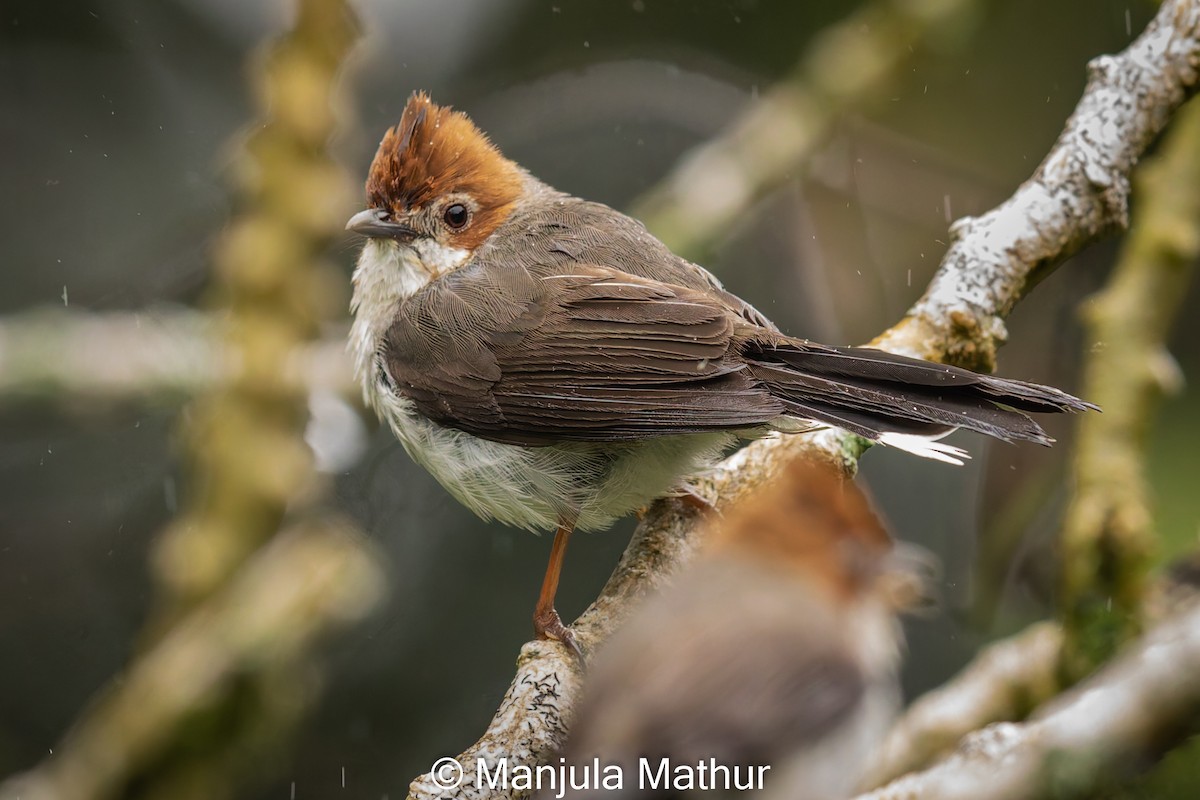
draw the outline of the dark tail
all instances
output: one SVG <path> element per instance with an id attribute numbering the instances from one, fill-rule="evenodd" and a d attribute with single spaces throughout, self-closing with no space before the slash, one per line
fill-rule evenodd
<path id="1" fill-rule="evenodd" d="M 837 348 L 797 341 L 785 343 L 751 343 L 744 352 L 751 373 L 770 387 L 772 394 L 797 416 L 832 424 L 874 441 L 897 444 L 895 435 L 934 438 L 958 427 L 973 430 L 1005 441 L 1024 440 L 1048 445 L 1053 441 L 1027 413 L 1099 410 L 1098 407 L 1052 387 L 980 374 L 954 367 L 867 348 Z"/>

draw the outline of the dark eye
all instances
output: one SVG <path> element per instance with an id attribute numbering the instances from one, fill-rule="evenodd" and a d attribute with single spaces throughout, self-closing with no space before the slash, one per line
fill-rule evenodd
<path id="1" fill-rule="evenodd" d="M 453 229 L 460 229 L 466 226 L 469 220 L 469 212 L 465 205 L 458 202 L 447 207 L 443 214 L 443 218 L 446 224 Z"/>

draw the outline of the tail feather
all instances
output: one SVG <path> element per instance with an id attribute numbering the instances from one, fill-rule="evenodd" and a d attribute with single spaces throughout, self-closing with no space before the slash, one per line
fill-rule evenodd
<path id="1" fill-rule="evenodd" d="M 879 381 L 951 388 L 972 388 L 1000 403 L 1023 411 L 1051 413 L 1069 411 L 1100 410 L 1097 406 L 1053 387 L 978 373 L 956 367 L 895 354 L 873 348 L 855 347 L 808 347 L 804 342 L 793 345 L 763 348 L 763 353 L 770 353 L 792 366 L 803 371 L 809 369 L 825 376 L 866 377 Z"/>
<path id="2" fill-rule="evenodd" d="M 1048 444 L 1049 439 L 1039 425 L 1023 413 L 999 407 L 989 400 L 963 392 L 961 388 L 950 390 L 934 387 L 872 384 L 871 380 L 863 377 L 832 379 L 778 367 L 753 365 L 751 372 L 772 387 L 772 392 L 784 403 L 801 398 L 807 402 L 864 414 L 882 424 L 880 431 L 895 430 L 894 421 L 918 422 L 917 429 L 909 432 L 925 432 L 921 423 L 933 425 L 938 433 L 961 426 L 1003 440 L 1021 439 Z"/>
<path id="3" fill-rule="evenodd" d="M 790 413 L 835 425 L 867 438 L 908 449 L 917 441 L 929 442 L 956 428 L 967 428 L 1005 441 L 1022 440 L 1048 445 L 1053 441 L 1025 412 L 1079 411 L 1098 407 L 1052 387 L 1001 378 L 867 348 L 835 348 L 798 342 L 754 345 L 746 355 L 750 372 L 765 384 Z M 916 448 L 937 459 L 945 448 L 932 448 L 923 444 Z"/>
<path id="4" fill-rule="evenodd" d="M 963 466 L 965 460 L 971 459 L 969 453 L 964 449 L 922 436 L 891 432 L 886 432 L 879 438 L 882 444 L 900 449 L 918 456 L 958 466 Z"/>

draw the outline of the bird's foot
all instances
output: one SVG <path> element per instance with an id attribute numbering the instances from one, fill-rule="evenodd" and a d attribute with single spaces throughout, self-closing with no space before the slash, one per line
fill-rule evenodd
<path id="1" fill-rule="evenodd" d="M 552 607 L 547 611 L 537 611 L 533 617 L 535 632 L 538 638 L 557 640 L 567 647 L 575 656 L 581 666 L 585 663 L 584 655 L 573 631 L 563 623 L 556 609 Z"/>

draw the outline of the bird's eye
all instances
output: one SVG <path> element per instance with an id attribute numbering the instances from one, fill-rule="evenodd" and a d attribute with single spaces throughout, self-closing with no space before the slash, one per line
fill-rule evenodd
<path id="1" fill-rule="evenodd" d="M 468 223 L 470 214 L 466 206 L 460 203 L 454 203 L 446 208 L 443 214 L 443 219 L 448 226 L 453 229 L 461 229 Z"/>

